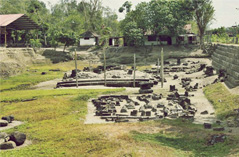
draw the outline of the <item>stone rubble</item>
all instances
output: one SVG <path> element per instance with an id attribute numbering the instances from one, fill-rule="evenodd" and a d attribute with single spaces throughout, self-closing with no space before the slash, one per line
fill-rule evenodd
<path id="1" fill-rule="evenodd" d="M 4 133 L 6 132 L 1 132 L 0 135 L 0 150 L 13 149 L 17 147 L 17 146 L 21 146 L 26 140 L 26 134 L 16 131 L 17 132 L 14 132 L 10 134 Z"/>

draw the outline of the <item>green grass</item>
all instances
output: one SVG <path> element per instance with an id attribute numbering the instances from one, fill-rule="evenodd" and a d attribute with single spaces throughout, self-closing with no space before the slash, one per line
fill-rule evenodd
<path id="1" fill-rule="evenodd" d="M 85 90 L 80 89 L 76 90 L 78 89 L 55 89 L 53 90 L 28 90 L 20 91 L 6 91 L 1 93 L 0 96 L 0 102 L 15 102 L 23 100 L 36 98 L 36 99 L 49 96 L 56 96 L 71 95 L 75 95 L 77 94 L 81 96 L 82 97 L 86 97 L 85 100 L 88 100 L 93 93 L 98 93 L 103 92 L 106 90 L 98 89 L 93 90 L 87 89 L 83 89 Z M 118 89 L 118 91 L 122 91 L 125 89 L 121 88 L 123 89 Z M 109 89 L 108 91 L 110 91 Z"/>
<path id="2" fill-rule="evenodd" d="M 224 143 L 217 143 L 213 145 L 208 145 L 208 142 L 212 134 L 218 134 L 217 132 L 213 132 L 209 130 L 205 130 L 202 125 L 193 124 L 189 121 L 178 119 L 176 120 L 163 120 L 161 123 L 170 125 L 172 128 L 162 131 L 158 133 L 151 134 L 147 134 L 133 131 L 131 134 L 133 138 L 137 141 L 142 141 L 154 144 L 159 146 L 163 146 L 167 148 L 171 148 L 175 155 L 176 156 L 212 156 L 223 157 L 228 155 L 234 149 L 238 148 L 239 145 L 238 138 L 228 136 Z"/>
<path id="3" fill-rule="evenodd" d="M 64 72 L 69 71 L 75 68 L 75 64 L 74 61 L 69 61 L 71 62 L 63 62 L 55 64 L 51 64 L 35 65 L 32 66 L 27 68 L 29 70 L 25 70 L 22 74 L 15 76 L 14 76 L 7 78 L 0 78 L 0 91 L 11 90 L 15 90 L 30 89 L 28 88 L 41 82 L 42 82 L 55 79 L 58 78 L 62 78 L 64 74 Z M 88 66 L 88 63 L 84 62 L 78 61 L 78 69 L 80 69 L 82 70 L 84 66 Z M 48 71 L 52 69 L 58 69 L 61 71 Z M 46 72 L 47 74 L 45 75 L 41 75 L 42 72 Z M 94 66 L 96 65 L 91 65 Z"/>
<path id="4" fill-rule="evenodd" d="M 83 154 L 104 156 L 104 155 L 117 148 L 117 145 L 108 139 L 102 134 L 94 130 L 94 125 L 84 125 L 83 120 L 87 112 L 86 100 L 91 97 L 94 97 L 99 94 L 107 94 L 119 91 L 123 89 L 97 90 L 75 90 L 76 92 L 72 90 L 61 90 L 61 93 L 68 93 L 68 95 L 59 96 L 58 90 L 47 91 L 48 94 L 41 94 L 44 92 L 38 92 L 32 91 L 31 97 L 36 96 L 40 99 L 33 101 L 25 102 L 3 103 L 0 104 L 0 116 L 9 115 L 14 115 L 17 120 L 25 121 L 25 124 L 6 131 L 9 132 L 16 130 L 26 133 L 28 139 L 32 140 L 33 144 L 19 150 L 16 150 L 0 152 L 0 156 L 72 156 L 78 156 Z M 8 94 L 15 95 L 15 90 L 12 94 L 9 90 Z M 43 95 L 47 95 L 46 97 L 42 97 Z M 3 98 L 5 98 L 4 94 Z"/>
<path id="5" fill-rule="evenodd" d="M 218 84 L 213 84 L 208 86 L 204 88 L 204 91 L 205 95 L 207 98 L 213 105 L 216 111 L 216 115 L 221 119 L 223 119 L 236 116 L 235 115 L 235 113 L 233 110 L 239 108 L 239 95 L 234 95 L 230 93 L 222 83 L 216 83 Z"/>

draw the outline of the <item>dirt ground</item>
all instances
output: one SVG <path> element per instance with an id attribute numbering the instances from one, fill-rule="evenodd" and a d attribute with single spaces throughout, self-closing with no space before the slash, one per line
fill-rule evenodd
<path id="1" fill-rule="evenodd" d="M 0 127 L 0 131 L 1 131 L 5 130 L 10 129 L 23 124 L 23 122 L 19 121 L 12 121 L 12 123 L 9 123 L 8 126 L 4 127 Z"/>
<path id="2" fill-rule="evenodd" d="M 182 77 L 187 77 L 192 79 L 191 85 L 195 85 L 197 83 L 199 84 L 199 88 L 197 91 L 191 92 L 190 93 L 190 94 L 195 96 L 190 97 L 191 101 L 191 102 L 197 109 L 197 111 L 194 119 L 194 123 L 201 124 L 208 122 L 206 123 L 213 123 L 217 120 L 214 114 L 215 111 L 212 104 L 208 101 L 203 92 L 202 87 L 212 83 L 217 77 L 217 75 L 216 75 L 209 77 L 203 78 L 205 77 L 203 71 L 200 72 L 198 72 L 191 74 L 185 74 L 184 72 L 170 73 L 166 75 L 165 76 L 165 77 L 167 81 L 168 82 L 164 83 L 164 87 L 162 89 L 160 83 L 152 88 L 156 94 L 163 94 L 164 98 L 165 97 L 170 93 L 169 90 L 169 86 L 172 85 L 176 85 L 177 90 L 178 89 L 179 93 L 183 94 L 185 90 L 181 87 L 180 83 Z M 88 104 L 88 116 L 87 114 L 85 124 L 98 123 L 110 123 L 103 120 L 102 120 L 98 117 L 94 116 L 95 110 L 94 106 L 90 101 Z M 129 95 L 132 96 L 139 95 L 138 90 L 140 89 L 138 88 L 126 88 L 126 91 L 125 91 L 119 94 Z M 208 59 L 193 59 L 189 58 L 191 59 L 186 59 L 182 62 L 192 61 L 197 62 L 195 61 L 199 61 L 202 63 L 206 63 L 207 65 L 211 65 L 211 61 Z M 173 80 L 173 75 L 176 74 L 180 77 L 176 80 Z M 200 113 L 204 111 L 208 111 L 208 114 L 203 115 Z"/>
<path id="3" fill-rule="evenodd" d="M 180 86 L 181 78 L 186 77 L 191 78 L 192 80 L 191 84 L 192 86 L 198 83 L 200 88 L 196 91 L 192 92 L 189 93 L 195 96 L 191 97 L 190 97 L 192 104 L 194 104 L 197 109 L 197 114 L 196 112 L 194 123 L 202 124 L 206 122 L 211 122 L 209 123 L 215 122 L 216 119 L 214 113 L 214 109 L 212 105 L 207 99 L 203 93 L 203 89 L 202 91 L 203 86 L 210 84 L 216 79 L 217 75 L 216 75 L 209 77 L 203 78 L 205 77 L 203 71 L 202 71 L 190 74 L 185 74 L 185 72 L 173 72 L 165 75 L 167 82 L 165 83 L 163 88 L 161 88 L 161 83 L 160 83 L 152 88 L 156 94 L 162 94 L 166 98 L 169 93 L 169 86 L 172 85 L 176 85 L 176 89 L 177 88 L 179 93 L 183 94 L 186 91 Z M 89 101 L 88 106 L 88 114 L 86 117 L 86 121 L 84 122 L 88 124 L 93 123 L 108 123 L 103 120 L 99 119 L 100 118 L 94 116 L 94 114 L 95 110 L 93 106 Z M 62 79 L 57 79 L 49 81 L 43 82 L 33 87 L 35 89 L 53 89 L 57 86 L 55 85 Z M 204 59 L 196 58 L 188 58 L 181 61 L 183 62 L 181 63 L 190 61 L 189 63 L 194 61 L 195 62 L 200 61 L 200 63 L 206 63 L 207 65 L 211 65 L 211 60 L 203 58 Z M 139 91 L 138 93 L 139 88 L 126 88 L 126 91 L 118 94 L 132 95 L 131 96 L 135 95 L 139 95 Z M 81 86 L 77 88 L 80 89 L 103 89 L 112 88 L 114 87 L 94 86 Z M 176 73 L 179 77 L 179 78 L 173 81 L 173 77 Z M 199 114 L 204 111 L 207 110 L 208 114 L 205 115 Z M 76 87 L 69 87 L 67 88 L 63 88 L 66 89 L 76 89 Z M 141 73 L 140 71 L 140 75 L 142 75 Z M 136 74 L 137 76 L 137 71 Z"/>

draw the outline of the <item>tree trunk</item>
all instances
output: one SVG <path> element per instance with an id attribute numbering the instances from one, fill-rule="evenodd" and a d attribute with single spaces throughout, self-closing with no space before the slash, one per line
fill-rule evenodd
<path id="1" fill-rule="evenodd" d="M 47 42 L 46 38 L 47 38 L 46 34 L 44 34 L 44 36 L 45 46 L 47 46 Z"/>
<path id="2" fill-rule="evenodd" d="M 66 44 L 65 43 L 63 50 L 63 54 L 65 52 Z"/>
<path id="3" fill-rule="evenodd" d="M 204 38 L 203 37 L 205 36 L 201 35 L 200 36 L 200 49 L 202 49 L 203 51 L 204 47 Z"/>

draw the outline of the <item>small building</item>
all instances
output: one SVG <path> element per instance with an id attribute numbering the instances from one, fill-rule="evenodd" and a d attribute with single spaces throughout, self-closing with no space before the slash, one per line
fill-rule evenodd
<path id="1" fill-rule="evenodd" d="M 17 43 L 12 43 L 11 36 L 11 31 L 16 30 L 26 30 L 26 31 L 34 29 L 39 29 L 39 25 L 37 24 L 26 15 L 24 14 L 3 14 L 1 15 L 0 16 L 0 47 L 3 43 L 5 46 L 5 47 L 10 46 L 15 46 L 13 45 Z M 22 43 L 24 47 L 25 46 L 24 43 Z"/>
<path id="2" fill-rule="evenodd" d="M 149 46 L 150 45 L 170 45 L 174 44 L 174 39 L 171 37 L 167 35 L 145 35 L 144 38 L 144 42 L 145 40 L 144 44 Z"/>
<path id="3" fill-rule="evenodd" d="M 123 41 L 120 42 L 120 40 L 124 40 L 124 38 L 122 37 L 110 37 L 109 40 L 109 46 L 113 46 L 117 47 L 121 45 L 119 44 Z"/>
<path id="4" fill-rule="evenodd" d="M 179 44 L 197 44 L 198 43 L 197 39 L 197 35 L 193 34 L 194 33 L 190 33 L 188 34 L 183 34 L 178 36 L 177 39 Z"/>
<path id="5" fill-rule="evenodd" d="M 84 32 L 84 33 L 80 35 L 80 41 L 79 45 L 84 46 L 99 45 L 99 35 L 90 31 L 88 31 Z"/>

